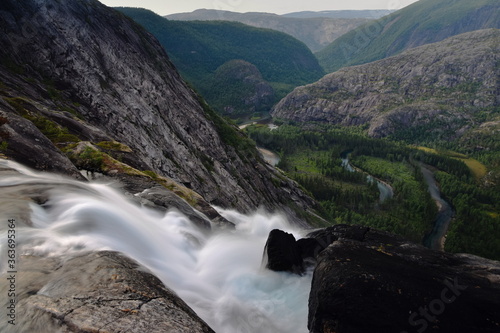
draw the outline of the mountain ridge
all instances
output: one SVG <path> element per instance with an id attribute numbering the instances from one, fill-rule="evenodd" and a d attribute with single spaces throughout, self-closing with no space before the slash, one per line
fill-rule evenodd
<path id="1" fill-rule="evenodd" d="M 318 51 L 332 42 L 337 38 L 360 25 L 377 18 L 384 14 L 378 11 L 365 13 L 362 17 L 344 17 L 340 13 L 338 17 L 328 17 L 327 15 L 315 17 L 303 17 L 298 13 L 293 13 L 282 15 L 255 12 L 241 13 L 219 10 L 200 9 L 189 13 L 170 14 L 165 17 L 171 20 L 189 21 L 194 20 L 212 21 L 214 20 L 235 21 L 252 26 L 256 27 L 272 29 L 286 33 L 302 41 L 314 52 Z"/>
<path id="2" fill-rule="evenodd" d="M 500 28 L 500 4 L 493 0 L 483 0 L 471 2 L 466 0 L 421 0 L 378 20 L 359 27 L 342 36 L 316 54 L 320 63 L 327 72 L 333 72 L 343 67 L 367 63 L 395 55 L 405 50 L 426 44 L 441 41 L 452 36 L 471 31 L 489 28 Z"/>
<path id="3" fill-rule="evenodd" d="M 282 97 L 296 86 L 315 81 L 325 74 L 313 54 L 303 43 L 289 35 L 274 30 L 252 27 L 238 22 L 218 21 L 170 21 L 145 9 L 117 8 L 122 12 L 128 15 L 141 24 L 158 38 L 185 79 L 192 84 L 216 110 L 234 119 L 241 117 L 251 118 L 255 112 L 267 114 L 269 109 Z M 219 69 L 235 60 L 242 60 L 256 67 L 260 72 L 265 84 L 274 88 L 272 93 L 265 91 L 260 94 L 260 81 L 250 85 L 251 78 L 246 80 L 242 77 L 237 81 L 237 86 L 245 86 L 236 93 L 233 86 L 225 84 L 226 80 L 234 82 L 234 77 L 221 77 Z M 225 97 L 232 91 L 231 97 Z"/>
<path id="4" fill-rule="evenodd" d="M 297 88 L 277 105 L 272 113 L 273 117 L 299 121 L 316 121 L 353 126 L 367 125 L 370 136 L 382 137 L 413 128 L 423 128 L 434 120 L 444 125 L 441 129 L 437 125 L 426 129 L 437 133 L 444 130 L 443 138 L 455 138 L 463 136 L 473 128 L 478 131 L 488 123 L 498 121 L 498 78 L 498 47 L 500 39 L 500 29 L 489 29 L 462 34 L 443 41 L 408 50 L 402 54 L 367 64 L 344 68 L 328 75 L 316 83 Z M 482 116 L 478 117 L 480 111 Z"/>

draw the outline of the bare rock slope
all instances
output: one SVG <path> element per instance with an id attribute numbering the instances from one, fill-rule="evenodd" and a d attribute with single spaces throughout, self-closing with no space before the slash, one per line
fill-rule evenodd
<path id="1" fill-rule="evenodd" d="M 296 88 L 275 107 L 272 113 L 273 117 L 302 122 L 315 121 L 348 126 L 367 125 L 370 136 L 383 137 L 399 131 L 418 131 L 422 130 L 439 132 L 441 136 L 449 135 L 448 139 L 456 138 L 472 130 L 480 129 L 483 123 L 497 121 L 498 115 L 500 84 L 500 56 L 500 29 L 486 29 L 459 35 L 438 43 L 430 44 L 409 50 L 399 55 L 368 64 L 345 68 L 326 76 L 316 83 Z"/>

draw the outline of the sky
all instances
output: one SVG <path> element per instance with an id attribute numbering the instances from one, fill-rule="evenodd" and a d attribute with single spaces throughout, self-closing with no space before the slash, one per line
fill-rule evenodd
<path id="1" fill-rule="evenodd" d="M 245 0 L 99 0 L 104 4 L 111 7 L 139 7 L 149 9 L 161 15 L 166 15 L 175 13 L 188 12 L 203 8 L 208 9 L 212 9 L 225 10 L 237 12 L 264 12 L 280 14 L 301 11 L 344 10 L 353 9 L 381 9 L 398 10 L 418 0 L 351 0 L 347 1 L 343 0 Z"/>

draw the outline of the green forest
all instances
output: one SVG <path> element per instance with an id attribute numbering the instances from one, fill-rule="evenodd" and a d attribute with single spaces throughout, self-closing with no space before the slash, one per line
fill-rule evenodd
<path id="1" fill-rule="evenodd" d="M 443 153 L 385 139 L 368 138 L 360 128 L 344 128 L 317 124 L 301 126 L 284 124 L 271 131 L 267 125 L 256 124 L 248 127 L 244 130 L 259 146 L 276 152 L 281 158 L 278 168 L 294 179 L 309 193 L 321 203 L 323 217 L 333 223 L 361 224 L 395 233 L 420 244 L 431 230 L 438 211 L 436 204 L 430 195 L 421 171 L 422 164 L 432 170 L 440 188 L 442 197 L 452 205 L 455 215 L 451 222 L 444 249 L 451 252 L 466 252 L 500 260 L 500 192 L 497 187 L 484 185 L 462 160 L 449 153 Z M 367 180 L 367 174 L 390 185 L 395 193 L 392 197 L 381 202 L 376 182 Z M 348 171 L 342 164 L 342 159 L 348 156 L 350 165 L 356 168 L 357 172 Z"/>
<path id="2" fill-rule="evenodd" d="M 318 81 L 325 73 L 315 57 L 305 44 L 284 33 L 273 30 L 253 27 L 236 22 L 220 21 L 171 21 L 146 9 L 121 7 L 117 9 L 144 27 L 158 39 L 183 77 L 187 81 L 220 113 L 227 114 L 224 109 L 229 103 L 235 110 L 229 116 L 234 119 L 251 116 L 257 111 L 267 113 L 272 106 L 297 86 Z M 262 76 L 262 82 L 250 82 L 243 77 L 236 83 L 234 77 L 221 75 L 224 72 L 232 74 L 226 68 L 235 60 L 243 61 L 256 68 L 258 74 Z M 245 104 L 245 99 L 258 92 L 258 87 L 263 83 L 268 84 L 273 90 L 272 98 L 257 110 Z M 252 94 L 244 95 L 245 91 Z"/>

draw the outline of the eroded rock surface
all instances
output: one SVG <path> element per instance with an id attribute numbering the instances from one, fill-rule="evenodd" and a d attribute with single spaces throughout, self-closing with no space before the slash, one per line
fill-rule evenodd
<path id="1" fill-rule="evenodd" d="M 5 311 L 2 311 L 2 332 L 12 333 L 25 332 L 50 333 L 59 332 L 63 333 L 98 332 L 129 332 L 133 333 L 156 332 L 188 333 L 201 332 L 205 333 L 214 332 L 187 305 L 170 290 L 163 285 L 159 279 L 147 272 L 135 262 L 115 252 L 98 252 L 84 255 L 64 261 L 60 258 L 45 258 L 25 256 L 21 257 L 17 285 L 18 297 L 16 325 L 5 325 Z M 2 295 L 6 294 L 6 284 L 1 283 Z M 9 276 L 2 275 L 2 282 Z"/>

